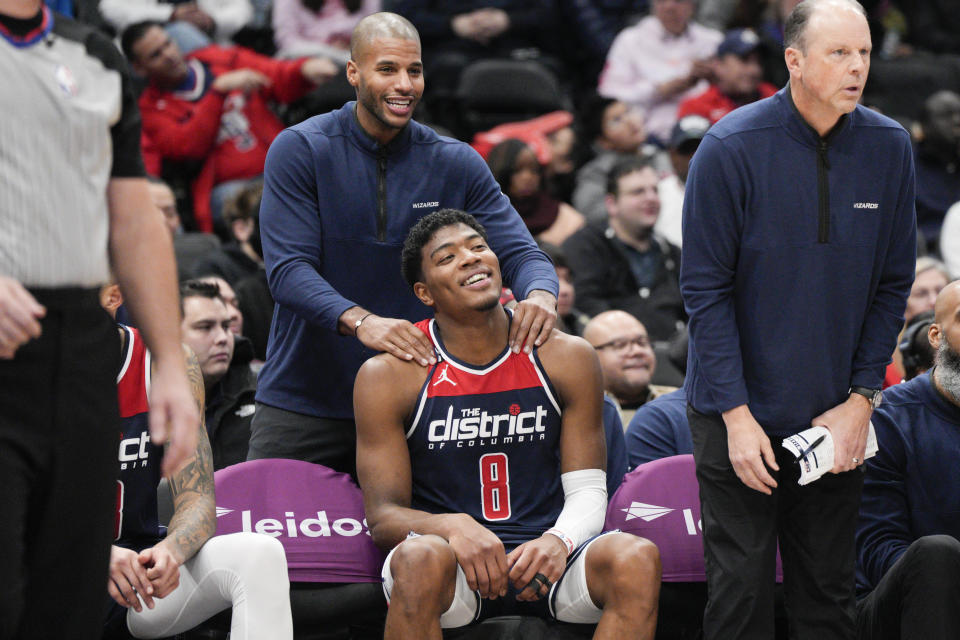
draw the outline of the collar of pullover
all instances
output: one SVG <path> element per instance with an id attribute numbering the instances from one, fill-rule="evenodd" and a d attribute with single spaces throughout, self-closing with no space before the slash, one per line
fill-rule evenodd
<path id="1" fill-rule="evenodd" d="M 822 138 L 817 132 L 802 116 L 794 104 L 788 83 L 785 87 L 775 94 L 773 98 L 778 107 L 778 114 L 782 123 L 792 137 L 811 147 L 818 147 L 823 141 L 830 145 L 850 128 L 851 114 L 843 114 L 833 128 Z"/>
<path id="2" fill-rule="evenodd" d="M 411 120 L 409 124 L 401 129 L 395 137 L 385 145 L 382 145 L 363 129 L 356 115 L 356 101 L 350 101 L 338 113 L 343 130 L 349 132 L 351 137 L 359 147 L 374 155 L 385 151 L 387 155 L 391 155 L 407 146 L 411 141 L 413 125 Z"/>

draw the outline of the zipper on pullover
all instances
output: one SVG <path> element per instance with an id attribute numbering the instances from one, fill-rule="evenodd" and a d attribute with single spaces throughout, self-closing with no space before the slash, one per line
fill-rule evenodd
<path id="1" fill-rule="evenodd" d="M 829 242 L 830 228 L 830 213 L 828 172 L 830 168 L 828 157 L 828 144 L 826 140 L 821 139 L 818 144 L 817 153 L 818 210 L 818 243 L 825 243 Z"/>
<path id="2" fill-rule="evenodd" d="M 377 240 L 383 243 L 386 239 L 387 215 L 386 206 L 386 179 L 387 153 L 385 148 L 379 147 L 377 153 Z"/>

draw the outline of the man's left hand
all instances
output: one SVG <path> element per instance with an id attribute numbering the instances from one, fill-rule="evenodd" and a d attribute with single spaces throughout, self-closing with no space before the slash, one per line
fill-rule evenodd
<path id="1" fill-rule="evenodd" d="M 551 586 L 559 580 L 566 566 L 567 549 L 563 541 L 551 534 L 544 534 L 538 538 L 520 545 L 507 555 L 507 562 L 510 569 L 509 578 L 518 591 L 517 600 L 524 601 L 532 601 L 548 595 Z M 542 579 L 534 580 L 538 574 L 546 578 L 546 583 Z"/>
<path id="2" fill-rule="evenodd" d="M 328 58 L 317 57 L 306 60 L 301 67 L 301 73 L 304 78 L 315 85 L 319 85 L 324 83 L 336 76 L 339 71 L 338 66 Z"/>
<path id="3" fill-rule="evenodd" d="M 508 339 L 510 347 L 514 353 L 519 353 L 522 348 L 528 355 L 534 347 L 539 347 L 549 339 L 551 332 L 556 325 L 557 315 L 556 309 L 557 301 L 555 296 L 547 291 L 539 290 L 534 290 L 523 301 L 519 302 L 514 312 Z"/>
<path id="4" fill-rule="evenodd" d="M 162 598 L 170 594 L 179 584 L 179 567 L 183 562 L 168 545 L 163 540 L 157 544 L 140 552 L 138 560 L 147 570 L 146 574 L 153 588 L 153 597 Z"/>
<path id="5" fill-rule="evenodd" d="M 851 470 L 863 463 L 872 408 L 867 398 L 855 393 L 850 395 L 846 401 L 810 421 L 813 426 L 821 425 L 829 428 L 834 444 L 834 465 L 830 472 L 839 473 Z"/>

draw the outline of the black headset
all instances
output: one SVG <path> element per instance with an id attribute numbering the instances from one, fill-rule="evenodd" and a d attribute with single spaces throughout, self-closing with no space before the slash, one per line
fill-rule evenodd
<path id="1" fill-rule="evenodd" d="M 934 311 L 926 311 L 915 316 L 907 325 L 898 346 L 907 380 L 911 379 L 921 372 L 929 369 L 933 366 L 934 351 L 927 337 L 928 329 L 934 320 Z"/>

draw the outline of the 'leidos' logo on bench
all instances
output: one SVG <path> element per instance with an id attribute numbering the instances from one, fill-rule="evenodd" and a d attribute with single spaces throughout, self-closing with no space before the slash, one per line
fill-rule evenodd
<path id="1" fill-rule="evenodd" d="M 240 527 L 236 528 L 236 523 L 218 523 L 218 533 L 238 531 L 258 533 L 275 537 L 296 538 L 301 536 L 311 538 L 336 536 L 351 537 L 362 534 L 370 536 L 366 520 L 359 521 L 353 518 L 345 517 L 330 521 L 325 510 L 317 511 L 315 517 L 298 520 L 294 512 L 285 512 L 283 521 L 273 518 L 265 518 L 254 521 L 250 510 L 242 510 L 240 514 Z M 236 511 L 218 506 L 216 511 L 218 520 Z"/>

